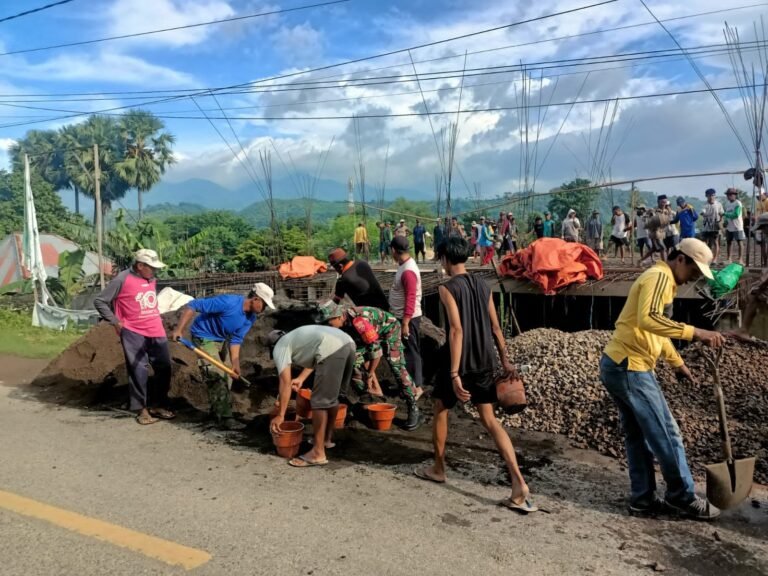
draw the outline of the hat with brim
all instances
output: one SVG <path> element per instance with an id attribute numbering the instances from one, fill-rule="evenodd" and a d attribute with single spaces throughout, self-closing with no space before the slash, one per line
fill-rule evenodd
<path id="1" fill-rule="evenodd" d="M 273 302 L 274 295 L 274 291 L 267 284 L 263 283 L 256 283 L 252 288 L 252 293 L 263 301 L 268 308 L 274 310 L 275 306 Z"/>
<path id="2" fill-rule="evenodd" d="M 327 323 L 330 319 L 341 317 L 344 313 L 344 307 L 336 303 L 332 300 L 328 300 L 318 307 L 318 313 L 316 319 L 317 323 Z"/>
<path id="3" fill-rule="evenodd" d="M 135 262 L 145 264 L 155 269 L 161 269 L 166 267 L 166 264 L 160 261 L 158 255 L 154 250 L 146 249 L 140 249 L 134 255 Z"/>
<path id="4" fill-rule="evenodd" d="M 708 279 L 714 279 L 714 276 L 710 268 L 710 264 L 713 259 L 713 254 L 710 248 L 702 241 L 694 238 L 687 238 L 682 240 L 677 246 L 677 250 L 684 254 L 693 260 L 703 275 Z"/>

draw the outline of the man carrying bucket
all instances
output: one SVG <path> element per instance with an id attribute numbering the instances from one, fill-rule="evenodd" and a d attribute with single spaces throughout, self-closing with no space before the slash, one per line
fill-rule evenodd
<path id="1" fill-rule="evenodd" d="M 187 326 L 192 322 L 190 332 L 194 344 L 214 357 L 219 357 L 223 362 L 229 356 L 234 373 L 240 376 L 240 350 L 245 337 L 260 314 L 267 308 L 276 309 L 273 303 L 274 291 L 265 283 L 256 283 L 247 296 L 231 294 L 225 294 L 189 301 L 171 337 L 176 341 L 180 340 Z M 246 426 L 233 418 L 230 390 L 231 381 L 228 375 L 202 358 L 198 362 L 207 383 L 211 416 L 216 420 L 220 428 L 227 430 L 241 430 Z"/>
<path id="2" fill-rule="evenodd" d="M 446 482 L 445 452 L 448 430 L 448 411 L 459 402 L 472 401 L 479 414 L 481 423 L 491 436 L 507 466 L 512 484 L 512 493 L 501 504 L 517 512 L 525 514 L 538 510 L 529 500 L 529 490 L 520 470 L 510 437 L 495 417 L 493 403 L 497 401 L 495 382 L 496 350 L 500 356 L 503 370 L 508 374 L 516 373 L 508 359 L 505 340 L 499 323 L 489 286 L 482 278 L 467 274 L 465 264 L 469 254 L 469 244 L 465 239 L 450 238 L 436 249 L 446 273 L 451 278 L 439 288 L 440 299 L 445 311 L 448 322 L 445 344 L 441 351 L 440 368 L 433 395 L 435 401 L 434 406 L 433 440 L 435 461 L 433 466 L 415 471 L 416 477 L 438 483 Z"/>
<path id="3" fill-rule="evenodd" d="M 679 428 L 669 409 L 654 372 L 659 356 L 663 356 L 679 376 L 693 380 L 693 376 L 671 342 L 670 338 L 699 341 L 711 347 L 721 347 L 725 341 L 721 334 L 673 321 L 667 314 L 677 293 L 677 287 L 701 277 L 714 278 L 709 266 L 713 258 L 711 250 L 700 240 L 688 238 L 683 240 L 669 252 L 666 262 L 661 261 L 640 275 L 631 288 L 612 337 L 605 349 L 600 364 L 601 380 L 617 406 L 623 426 L 631 486 L 629 509 L 630 515 L 653 516 L 668 512 L 687 518 L 711 521 L 719 516 L 720 510 L 694 493 L 694 483 L 689 469 Z M 656 495 L 655 458 L 658 462 L 668 490 L 663 499 Z"/>
<path id="4" fill-rule="evenodd" d="M 319 321 L 344 331 L 352 337 L 356 345 L 355 369 L 352 378 L 352 385 L 361 393 L 365 391 L 381 396 L 383 394 L 376 378 L 376 369 L 385 353 L 394 378 L 408 407 L 408 416 L 403 428 L 409 431 L 417 430 L 423 422 L 423 417 L 416 403 L 424 391 L 417 387 L 407 369 L 404 353 L 400 324 L 393 314 L 371 307 L 352 307 L 347 309 L 329 300 L 319 307 Z"/>
<path id="5" fill-rule="evenodd" d="M 348 387 L 353 373 L 355 358 L 355 343 L 349 336 L 340 330 L 329 326 L 309 325 L 300 327 L 288 333 L 276 330 L 269 333 L 267 340 L 279 377 L 279 394 L 277 406 L 278 413 L 272 420 L 270 426 L 273 433 L 278 434 L 285 417 L 292 389 L 299 390 L 306 379 L 314 372 L 314 383 L 311 396 L 312 420 L 314 435 L 314 445 L 307 453 L 289 461 L 290 465 L 296 467 L 322 466 L 328 463 L 325 450 L 332 447 L 332 435 L 338 410 L 340 391 Z M 291 370 L 294 365 L 303 369 L 299 376 L 293 380 Z"/>

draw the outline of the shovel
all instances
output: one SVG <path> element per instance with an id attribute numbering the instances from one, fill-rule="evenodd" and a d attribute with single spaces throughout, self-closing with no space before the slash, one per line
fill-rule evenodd
<path id="1" fill-rule="evenodd" d="M 719 425 L 725 461 L 706 465 L 706 490 L 708 500 L 720 509 L 729 509 L 735 507 L 749 496 L 752 487 L 755 463 L 754 457 L 735 460 L 733 456 L 731 442 L 728 430 L 725 403 L 719 373 L 719 363 L 723 353 L 723 347 L 711 356 L 706 354 L 705 358 L 711 369 L 714 381 L 715 398 L 718 405 Z"/>
<path id="2" fill-rule="evenodd" d="M 251 383 L 245 378 L 241 376 L 237 376 L 235 372 L 228 366 L 219 360 L 214 358 L 207 353 L 196 346 L 191 341 L 181 337 L 178 341 L 183 345 L 193 351 L 196 355 L 212 364 L 233 378 L 238 379 L 250 387 Z"/>

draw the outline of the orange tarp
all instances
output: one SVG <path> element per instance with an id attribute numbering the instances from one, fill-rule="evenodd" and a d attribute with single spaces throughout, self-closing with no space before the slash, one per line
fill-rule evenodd
<path id="1" fill-rule="evenodd" d="M 311 277 L 318 273 L 323 273 L 327 271 L 327 264 L 310 256 L 296 256 L 290 262 L 286 262 L 280 265 L 279 272 L 283 279 L 294 278 L 300 278 Z"/>
<path id="2" fill-rule="evenodd" d="M 584 283 L 588 278 L 602 279 L 604 274 L 601 260 L 596 253 L 584 244 L 576 243 L 569 243 L 557 238 L 543 238 L 536 241 L 526 248 L 503 258 L 499 266 L 499 274 L 503 276 L 529 280 L 540 286 L 545 295 L 553 295 L 558 290 L 574 283 Z"/>

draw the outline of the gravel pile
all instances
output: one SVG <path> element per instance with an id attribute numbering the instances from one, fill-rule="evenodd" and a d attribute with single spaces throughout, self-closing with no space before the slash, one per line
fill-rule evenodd
<path id="1" fill-rule="evenodd" d="M 599 362 L 603 349 L 611 335 L 611 331 L 588 331 L 567 333 L 551 329 L 537 329 L 525 333 L 509 341 L 510 358 L 518 367 L 525 381 L 529 407 L 520 415 L 502 417 L 504 424 L 525 429 L 563 434 L 573 440 L 577 446 L 591 448 L 615 457 L 623 457 L 624 450 L 617 410 L 599 380 Z M 735 457 L 757 456 L 756 481 L 768 484 L 768 349 L 729 341 L 720 364 L 721 380 L 724 390 Z M 703 475 L 703 465 L 722 460 L 711 372 L 705 363 L 703 353 L 709 353 L 697 344 L 691 344 L 681 354 L 699 383 L 679 382 L 673 372 L 663 362 L 659 363 L 657 375 L 670 407 L 680 426 L 693 472 Z"/>

